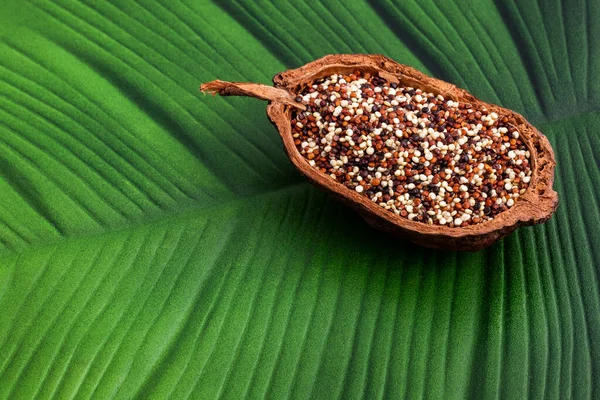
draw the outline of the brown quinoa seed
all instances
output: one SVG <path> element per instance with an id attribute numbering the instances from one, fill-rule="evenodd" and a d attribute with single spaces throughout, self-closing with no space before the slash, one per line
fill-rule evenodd
<path id="1" fill-rule="evenodd" d="M 532 174 L 529 152 L 515 127 L 508 123 L 508 118 L 482 108 L 475 109 L 469 104 L 450 100 L 410 87 L 404 87 L 358 70 L 348 76 L 335 74 L 319 80 L 299 94 L 296 101 L 307 106 L 305 111 L 294 109 L 291 122 L 294 145 L 311 166 L 391 212 L 414 221 L 452 227 L 462 227 L 485 222 L 514 206 L 520 194 L 525 193 Z"/>

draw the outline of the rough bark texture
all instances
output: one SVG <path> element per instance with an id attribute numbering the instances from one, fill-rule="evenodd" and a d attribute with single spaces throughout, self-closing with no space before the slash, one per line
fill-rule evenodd
<path id="1" fill-rule="evenodd" d="M 558 202 L 558 195 L 552 188 L 554 177 L 555 160 L 553 151 L 546 137 L 529 123 L 519 114 L 507 109 L 483 102 L 467 92 L 449 83 L 427 76 L 412 68 L 395 62 L 381 55 L 329 55 L 299 68 L 286 71 L 273 77 L 276 91 L 239 90 L 239 85 L 254 85 L 254 89 L 264 85 L 218 82 L 217 90 L 212 82 L 201 86 L 201 90 L 207 90 L 226 95 L 246 95 L 265 99 L 271 102 L 267 109 L 267 113 L 272 123 L 276 126 L 283 141 L 286 152 L 293 163 L 309 180 L 359 212 L 367 222 L 376 228 L 391 232 L 422 246 L 448 250 L 464 250 L 475 251 L 488 246 L 523 225 L 531 225 L 544 222 L 555 212 Z M 506 117 L 516 126 L 522 139 L 529 149 L 532 169 L 532 178 L 526 193 L 519 197 L 512 208 L 497 215 L 492 220 L 464 227 L 450 227 L 411 221 L 388 211 L 309 165 L 308 161 L 296 150 L 291 131 L 291 106 L 300 108 L 294 99 L 297 93 L 318 79 L 336 73 L 347 74 L 357 69 L 376 74 L 389 81 L 439 94 L 448 99 L 471 103 L 476 108 L 484 107 Z M 281 95 L 285 91 L 290 95 Z"/>
<path id="2" fill-rule="evenodd" d="M 216 80 L 201 85 L 199 90 L 213 94 L 219 94 L 223 96 L 248 96 L 292 106 L 303 110 L 307 109 L 304 105 L 295 101 L 295 97 L 291 92 L 274 87 L 261 84 L 241 82 L 229 82 Z"/>

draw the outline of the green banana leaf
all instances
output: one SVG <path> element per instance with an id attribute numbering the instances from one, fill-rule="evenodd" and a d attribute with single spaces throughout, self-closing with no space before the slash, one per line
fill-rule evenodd
<path id="1" fill-rule="evenodd" d="M 397 1 L 135 0 L 3 0 L 0 5 L 0 399 L 172 398 L 213 399 L 272 398 L 581 399 L 600 398 L 600 2 L 592 0 L 439 0 Z M 519 111 L 549 137 L 557 156 L 556 183 L 561 202 L 555 216 L 543 225 L 523 228 L 487 249 L 474 254 L 426 250 L 372 229 L 356 214 L 306 182 L 286 158 L 279 137 L 265 116 L 265 103 L 250 99 L 209 97 L 197 92 L 199 83 L 219 78 L 268 83 L 273 75 L 331 53 L 380 53 L 468 90 L 480 98 Z"/>

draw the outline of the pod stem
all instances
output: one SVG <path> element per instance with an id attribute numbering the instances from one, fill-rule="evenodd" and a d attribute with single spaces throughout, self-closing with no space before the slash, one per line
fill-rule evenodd
<path id="1" fill-rule="evenodd" d="M 294 95 L 286 90 L 266 85 L 246 82 L 232 82 L 217 80 L 200 84 L 200 91 L 225 96 L 248 96 L 272 102 L 279 102 L 302 110 L 306 110 L 306 106 L 296 101 Z"/>

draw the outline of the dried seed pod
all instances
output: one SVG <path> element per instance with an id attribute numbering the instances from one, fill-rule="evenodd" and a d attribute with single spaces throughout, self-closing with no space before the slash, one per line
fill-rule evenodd
<path id="1" fill-rule="evenodd" d="M 394 233 L 422 246 L 441 249 L 475 251 L 490 245 L 522 225 L 531 225 L 545 222 L 556 210 L 558 199 L 557 193 L 552 189 L 555 163 L 553 151 L 546 137 L 525 120 L 520 114 L 501 107 L 483 102 L 467 92 L 449 83 L 429 77 L 410 67 L 399 64 L 381 55 L 329 55 L 299 68 L 283 72 L 273 77 L 274 87 L 251 83 L 215 81 L 200 85 L 202 91 L 224 95 L 236 95 L 249 96 L 270 101 L 267 112 L 271 121 L 277 128 L 283 141 L 286 152 L 293 163 L 308 179 L 358 211 L 368 223 L 377 228 Z M 508 119 L 508 123 L 516 127 L 530 154 L 531 178 L 525 193 L 521 195 L 511 208 L 496 215 L 493 219 L 472 225 L 453 227 L 423 223 L 389 211 L 362 195 L 362 186 L 358 191 L 351 189 L 310 165 L 308 159 L 301 155 L 294 142 L 291 123 L 293 108 L 305 110 L 306 106 L 296 99 L 298 94 L 318 80 L 333 74 L 350 75 L 356 70 L 381 78 L 388 82 L 418 89 L 442 96 L 447 100 L 469 103 L 476 109 L 486 109 Z"/>

